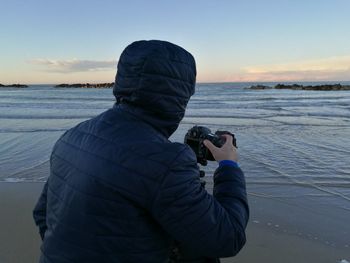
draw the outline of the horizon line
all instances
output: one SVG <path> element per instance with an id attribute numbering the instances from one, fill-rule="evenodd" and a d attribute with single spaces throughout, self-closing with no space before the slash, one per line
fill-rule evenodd
<path id="1" fill-rule="evenodd" d="M 204 81 L 200 81 L 195 83 L 196 84 L 214 84 L 235 83 L 301 83 L 299 82 L 308 83 L 313 83 L 318 82 L 318 83 L 322 82 L 333 83 L 350 82 L 350 80 L 296 80 L 294 81 L 288 80 L 286 81 L 207 81 L 209 82 Z M 8 84 L 4 83 L 6 84 L 0 82 L 0 84 L 5 85 L 18 85 L 16 84 L 22 85 L 26 85 L 30 86 L 37 85 L 50 85 L 71 84 L 95 84 L 110 83 L 114 83 L 112 82 L 70 82 L 50 83 L 35 83 L 13 82 Z"/>

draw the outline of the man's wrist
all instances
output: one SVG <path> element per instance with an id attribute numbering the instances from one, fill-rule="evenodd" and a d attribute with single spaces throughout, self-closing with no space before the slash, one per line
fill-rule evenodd
<path id="1" fill-rule="evenodd" d="M 220 167 L 226 165 L 228 165 L 234 167 L 239 167 L 238 163 L 236 161 L 230 160 L 221 160 L 219 163 L 219 165 Z"/>

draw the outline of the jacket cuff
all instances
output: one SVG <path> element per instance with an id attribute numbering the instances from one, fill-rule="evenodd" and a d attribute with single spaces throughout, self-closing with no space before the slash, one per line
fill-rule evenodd
<path id="1" fill-rule="evenodd" d="M 234 161 L 230 160 L 221 160 L 219 163 L 219 165 L 220 167 L 225 165 L 229 165 L 233 167 L 239 167 L 238 163 Z"/>

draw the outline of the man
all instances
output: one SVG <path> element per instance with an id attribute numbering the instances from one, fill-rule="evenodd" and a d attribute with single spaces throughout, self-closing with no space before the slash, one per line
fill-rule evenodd
<path id="1" fill-rule="evenodd" d="M 214 194 L 210 196 L 200 184 L 199 171 L 194 152 L 186 144 L 169 142 L 168 138 L 177 128 L 184 115 L 186 106 L 190 98 L 194 94 L 196 71 L 194 57 L 184 49 L 168 42 L 152 40 L 134 42 L 123 51 L 118 63 L 118 69 L 113 93 L 116 98 L 116 103 L 113 108 L 69 130 L 58 140 L 53 149 L 50 161 L 51 168 L 50 175 L 34 211 L 34 218 L 43 240 L 40 259 L 40 263 L 82 262 L 86 263 L 125 262 L 168 262 L 175 243 L 181 255 L 180 261 L 201 262 L 210 262 L 214 258 L 234 256 L 241 249 L 245 242 L 245 229 L 248 219 L 248 207 L 243 173 L 236 163 L 237 155 L 230 136 L 225 134 L 226 142 L 222 148 L 217 148 L 208 141 L 204 142 L 212 152 L 214 157 L 220 164 L 214 175 Z"/>

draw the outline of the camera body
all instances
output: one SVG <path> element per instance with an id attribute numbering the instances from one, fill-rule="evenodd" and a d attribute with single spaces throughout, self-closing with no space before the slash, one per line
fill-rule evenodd
<path id="1" fill-rule="evenodd" d="M 206 139 L 213 143 L 217 147 L 222 147 L 226 140 L 224 137 L 220 136 L 224 134 L 230 134 L 233 138 L 233 144 L 236 148 L 236 140 L 234 134 L 227 131 L 216 131 L 214 135 L 209 128 L 202 126 L 195 126 L 187 131 L 183 142 L 190 146 L 195 153 L 197 158 L 197 162 L 203 165 L 207 165 L 207 161 L 213 161 L 215 160 L 209 149 L 202 143 Z"/>

